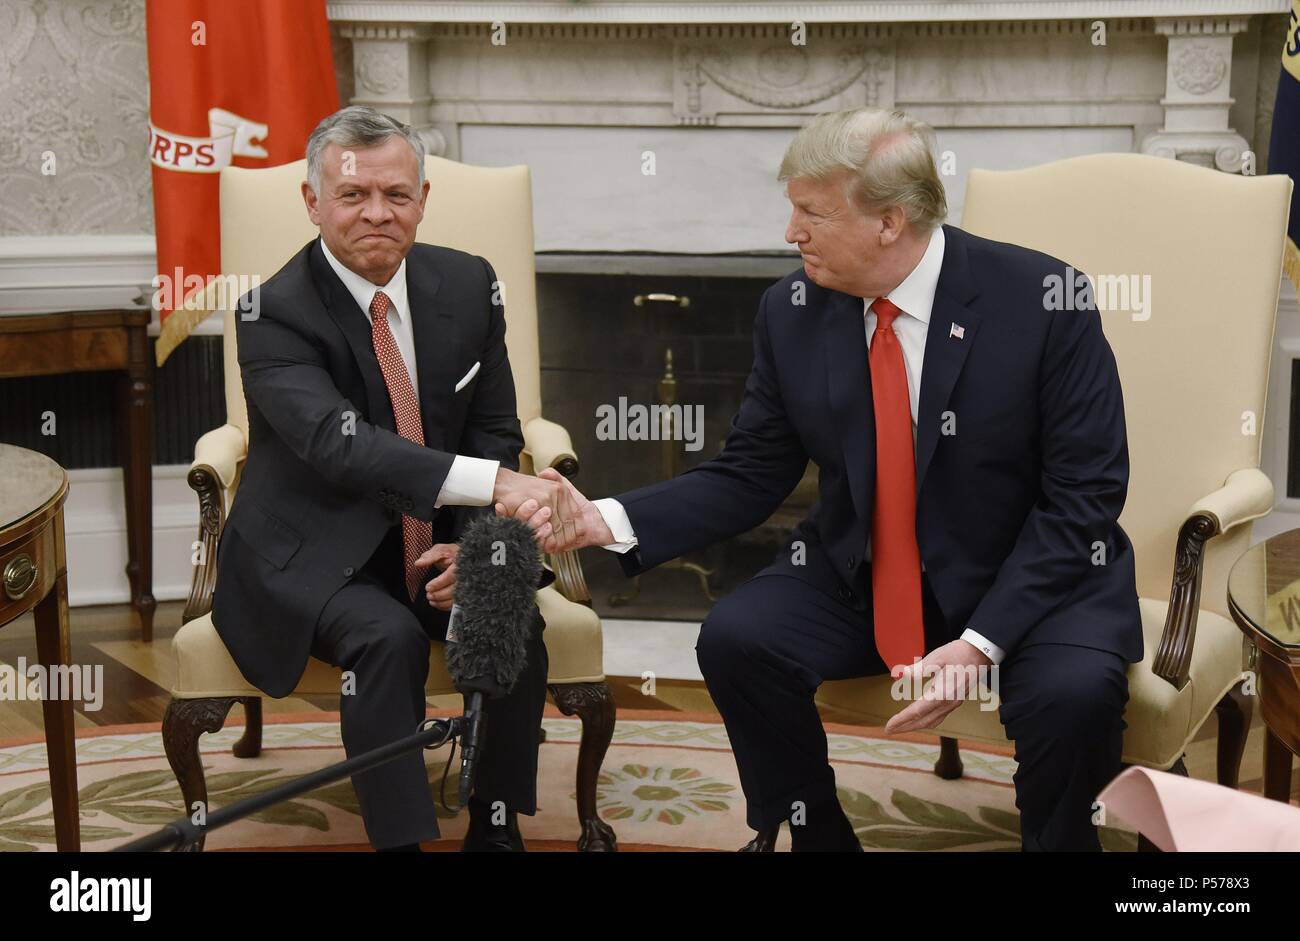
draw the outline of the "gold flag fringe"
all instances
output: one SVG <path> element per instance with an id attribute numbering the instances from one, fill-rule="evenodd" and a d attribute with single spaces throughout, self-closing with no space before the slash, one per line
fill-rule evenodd
<path id="1" fill-rule="evenodd" d="M 184 305 L 172 311 L 162 322 L 158 339 L 155 346 L 156 366 L 161 367 L 168 357 L 190 334 L 199 324 L 212 314 L 224 310 L 220 293 L 221 279 L 211 279 L 202 292 L 198 291 L 186 298 Z"/>

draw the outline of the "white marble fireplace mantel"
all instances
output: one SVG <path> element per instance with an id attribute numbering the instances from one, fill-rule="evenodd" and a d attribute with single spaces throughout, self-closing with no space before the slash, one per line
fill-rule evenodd
<path id="1" fill-rule="evenodd" d="M 432 0 L 329 0 L 329 18 L 338 21 L 441 23 L 527 22 L 538 23 L 785 23 L 925 22 L 1014 20 L 1097 19 L 1129 17 L 1242 15 L 1285 12 L 1290 5 L 1276 0 L 858 0 L 854 2 L 795 3 L 784 0 L 745 2 L 682 0 L 533 0 L 529 2 L 436 2 Z"/>
<path id="2" fill-rule="evenodd" d="M 786 206 L 774 173 L 792 132 L 817 112 L 867 105 L 902 108 L 935 126 L 944 156 L 952 222 L 960 220 L 966 175 L 974 167 L 1005 169 L 1100 151 L 1139 151 L 1195 162 L 1229 172 L 1250 172 L 1259 126 L 1266 123 L 1272 49 L 1261 52 L 1262 21 L 1275 33 L 1287 0 L 901 0 L 849 3 L 707 2 L 615 0 L 455 3 L 424 0 L 332 0 L 327 8 L 338 37 L 351 47 L 350 73 L 340 76 L 347 100 L 381 108 L 418 128 L 434 153 L 482 165 L 528 164 L 534 173 L 536 246 L 542 253 L 771 253 L 789 249 L 782 239 Z"/>
<path id="3" fill-rule="evenodd" d="M 539 270 L 723 275 L 774 271 L 772 254 L 788 249 L 782 238 L 787 208 L 773 175 L 792 131 L 817 112 L 869 104 L 901 108 L 931 123 L 952 162 L 946 180 L 952 221 L 960 221 L 966 176 L 972 168 L 1014 169 L 1082 153 L 1128 151 L 1152 153 L 1233 172 L 1263 171 L 1288 0 L 892 0 L 888 2 L 688 2 L 684 0 L 527 0 L 477 3 L 424 0 L 329 0 L 327 9 L 339 41 L 340 84 L 345 100 L 373 105 L 418 127 L 434 152 L 481 165 L 527 164 L 533 169 Z M 1291 357 L 1300 357 L 1300 310 L 1284 282 L 1264 456 L 1265 470 L 1285 481 Z M 1300 500 L 1283 499 L 1270 520 L 1282 527 L 1300 525 Z M 641 171 L 647 151 L 655 156 L 655 176 Z M 1105 25 L 1105 46 L 1095 45 L 1098 23 Z"/>

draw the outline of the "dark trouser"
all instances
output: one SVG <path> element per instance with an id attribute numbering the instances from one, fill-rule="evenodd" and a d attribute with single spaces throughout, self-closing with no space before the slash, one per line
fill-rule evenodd
<path id="1" fill-rule="evenodd" d="M 442 631 L 429 623 L 432 612 L 422 591 L 413 603 L 407 600 L 402 567 L 402 532 L 400 524 L 392 528 L 363 570 L 327 601 L 317 625 L 311 655 L 351 672 L 356 691 L 340 696 L 341 730 L 346 754 L 350 758 L 414 733 L 426 714 L 425 692 L 432 636 L 440 640 Z M 475 797 L 490 804 L 501 800 L 509 810 L 535 814 L 538 737 L 546 693 L 547 655 L 542 639 L 543 621 L 535 609 L 534 631 L 527 651 L 527 665 L 509 696 L 487 702 L 482 752 L 475 788 Z M 352 778 L 370 843 L 377 849 L 435 839 L 439 832 L 422 750 L 416 750 Z"/>
<path id="2" fill-rule="evenodd" d="M 725 722 L 748 805 L 748 826 L 764 832 L 790 817 L 796 802 L 811 808 L 835 799 L 835 776 L 828 762 L 827 739 L 813 699 L 822 681 L 889 673 L 875 649 L 869 594 L 856 608 L 793 576 L 762 572 L 713 607 L 704 624 L 696 647 L 698 661 L 712 697 Z M 1014 777 L 1024 850 L 1099 850 L 1098 834 L 1091 821 L 1094 797 L 1120 770 L 1124 707 L 1128 699 L 1126 663 L 1116 654 L 1073 645 L 1043 644 L 1019 648 L 1005 659 L 999 671 L 1000 718 L 1014 744 L 1018 769 Z M 952 637 L 923 575 L 923 603 L 928 651 Z"/>

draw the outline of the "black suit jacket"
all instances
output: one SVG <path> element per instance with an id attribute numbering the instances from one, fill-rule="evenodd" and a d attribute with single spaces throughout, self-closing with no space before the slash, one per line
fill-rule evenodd
<path id="1" fill-rule="evenodd" d="M 1142 658 L 1143 642 L 1131 543 L 1117 522 L 1125 499 L 1129 469 L 1122 395 L 1116 366 L 1096 310 L 1045 310 L 1045 277 L 1067 275 L 1065 263 L 1034 250 L 981 238 L 945 225 L 945 252 L 926 340 L 917 419 L 917 536 L 922 560 L 952 639 L 969 627 L 1010 653 L 1024 644 L 1054 642 L 1108 650 L 1134 662 Z M 722 453 L 676 478 L 620 495 L 640 544 L 621 558 L 628 575 L 746 530 L 764 521 L 792 491 L 812 459 L 820 469 L 819 500 L 769 570 L 802 578 L 865 610 L 870 583 L 867 550 L 874 492 L 875 432 L 862 299 L 818 287 L 801 269 L 766 290 L 754 326 L 755 361 Z M 806 563 L 794 565 L 792 547 L 800 539 L 806 548 Z M 955 420 L 955 434 L 942 433 L 947 413 Z M 799 283 L 806 292 L 806 304 L 797 305 Z M 964 328 L 964 337 L 951 336 L 953 323 Z"/>
<path id="2" fill-rule="evenodd" d="M 405 513 L 432 522 L 433 543 L 455 542 L 468 518 L 493 509 L 433 506 L 456 454 L 496 460 L 514 470 L 523 444 L 505 341 L 505 307 L 491 303 L 495 273 L 486 259 L 444 247 L 415 243 L 407 257 L 407 278 L 425 446 L 399 436 L 390 399 L 374 350 L 369 320 L 325 259 L 318 240 L 312 241 L 260 288 L 260 314 L 253 320 L 236 316 L 238 355 L 249 420 L 249 450 L 237 495 L 220 539 L 212 613 L 214 625 L 246 678 L 270 696 L 287 696 L 302 675 L 321 608 L 330 597 L 361 570 L 389 530 Z M 479 361 L 477 375 L 459 392 L 453 386 Z M 438 611 L 444 633 L 447 613 Z"/>

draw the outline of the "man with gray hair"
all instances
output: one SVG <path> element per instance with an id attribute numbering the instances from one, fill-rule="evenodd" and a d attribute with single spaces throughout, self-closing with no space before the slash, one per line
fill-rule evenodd
<path id="1" fill-rule="evenodd" d="M 240 310 L 260 310 L 256 319 L 236 318 L 239 362 L 248 409 L 249 454 L 219 548 L 213 623 L 245 677 L 271 697 L 286 697 L 299 681 L 310 654 L 344 669 L 340 726 L 349 757 L 412 734 L 423 719 L 431 639 L 444 640 L 456 584 L 457 539 L 471 516 L 494 502 L 553 501 L 559 485 L 516 473 L 522 439 L 505 339 L 504 292 L 488 259 L 414 241 L 427 197 L 423 142 L 410 128 L 370 108 L 353 105 L 323 119 L 307 141 L 308 179 L 301 187 L 307 213 L 321 232 L 260 288 L 259 305 L 242 300 Z M 510 694 L 485 706 L 490 733 L 484 744 L 465 849 L 522 850 L 515 813 L 534 814 L 538 739 L 548 670 L 541 615 L 536 609 L 526 668 Z M 368 836 L 377 849 L 413 849 L 439 832 L 422 752 L 416 750 L 353 778 Z"/>
<path id="2" fill-rule="evenodd" d="M 943 223 L 947 209 L 928 127 L 900 112 L 864 109 L 817 116 L 790 144 L 779 172 L 792 208 L 785 239 L 798 246 L 804 266 L 766 290 L 754 325 L 754 364 L 722 453 L 672 480 L 592 503 L 564 481 L 570 504 L 557 519 L 553 508 L 528 499 L 516 509 L 552 550 L 597 545 L 619 552 L 628 576 L 755 527 L 774 513 L 814 460 L 819 470 L 819 500 L 771 565 L 711 609 L 696 646 L 700 668 L 728 729 L 756 838 L 745 849 L 770 850 L 781 822 L 789 819 L 794 850 L 859 850 L 858 839 L 840 807 L 814 694 L 823 680 L 939 672 L 940 696 L 917 699 L 889 720 L 889 733 L 935 728 L 972 690 L 964 684 L 978 667 L 997 672 L 1001 720 L 1016 747 L 1016 790 L 1024 849 L 1100 849 L 1092 801 L 1120 768 L 1127 663 L 1142 659 L 1143 644 L 1131 543 L 1117 522 L 1126 496 L 1129 464 L 1119 376 L 1096 309 L 1052 310 L 1043 286 L 1070 270 L 1066 263 L 1029 249 L 983 239 Z"/>

